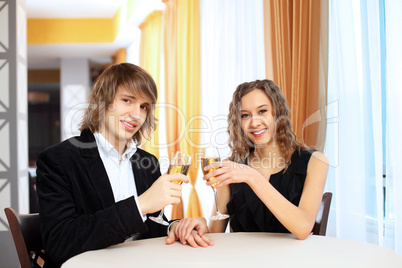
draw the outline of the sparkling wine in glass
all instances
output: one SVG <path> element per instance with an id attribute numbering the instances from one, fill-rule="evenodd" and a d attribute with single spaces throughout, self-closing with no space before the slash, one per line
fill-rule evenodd
<path id="1" fill-rule="evenodd" d="M 203 155 L 201 159 L 201 163 L 203 174 L 205 175 L 212 171 L 217 169 L 218 168 L 207 169 L 209 170 L 204 170 L 204 168 L 213 163 L 221 161 L 220 155 L 218 149 L 214 147 L 214 149 L 212 149 L 208 148 L 204 150 Z M 212 220 L 220 220 L 225 219 L 229 217 L 230 216 L 226 214 L 222 214 L 219 210 L 218 201 L 217 190 L 215 186 L 220 183 L 219 181 L 211 185 L 212 190 L 213 189 L 214 193 L 216 210 L 216 214 L 210 217 L 209 219 Z M 212 177 L 208 180 L 212 180 L 216 177 Z"/>
<path id="2" fill-rule="evenodd" d="M 177 151 L 174 156 L 171 162 L 167 173 L 169 174 L 180 173 L 187 176 L 191 163 L 192 157 L 179 151 Z M 149 219 L 163 225 L 168 226 L 169 224 L 168 222 L 163 219 L 164 209 L 163 207 L 160 213 L 157 217 L 151 216 L 149 216 Z M 181 185 L 183 181 L 174 181 L 172 182 Z"/>

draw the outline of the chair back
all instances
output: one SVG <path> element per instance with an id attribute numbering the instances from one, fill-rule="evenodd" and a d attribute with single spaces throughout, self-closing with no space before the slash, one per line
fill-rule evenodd
<path id="1" fill-rule="evenodd" d="M 325 236 L 326 234 L 327 225 L 330 207 L 332 197 L 332 193 L 331 192 L 327 192 L 323 194 L 323 196 L 319 212 L 317 216 L 315 224 L 312 231 L 312 234 L 317 235 Z"/>
<path id="2" fill-rule="evenodd" d="M 43 250 L 40 226 L 40 219 L 38 213 L 32 214 L 18 214 L 14 209 L 10 208 L 6 208 L 4 209 L 10 228 L 10 229 L 14 242 L 21 267 L 22 268 L 33 268 L 43 267 L 44 262 L 46 261 L 46 257 Z"/>

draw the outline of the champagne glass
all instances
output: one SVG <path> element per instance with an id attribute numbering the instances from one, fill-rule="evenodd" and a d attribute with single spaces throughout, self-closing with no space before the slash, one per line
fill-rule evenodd
<path id="1" fill-rule="evenodd" d="M 187 176 L 191 164 L 192 158 L 191 156 L 183 153 L 179 151 L 177 151 L 172 159 L 167 173 L 169 174 L 180 173 Z M 151 216 L 149 216 L 149 219 L 163 225 L 168 226 L 169 224 L 168 222 L 163 219 L 164 212 L 164 208 L 163 207 L 160 213 L 157 217 Z M 181 185 L 183 181 L 174 181 L 172 182 Z"/>
<path id="2" fill-rule="evenodd" d="M 203 174 L 205 175 L 212 171 L 217 169 L 218 168 L 207 169 L 209 170 L 204 170 L 205 167 L 215 162 L 217 162 L 221 161 L 221 159 L 218 148 L 217 147 L 213 147 L 211 148 L 206 148 L 203 150 L 203 154 L 201 159 L 201 163 Z M 214 193 L 216 210 L 216 214 L 210 217 L 209 219 L 212 220 L 220 220 L 225 219 L 229 217 L 230 216 L 226 214 L 222 214 L 219 210 L 218 203 L 217 189 L 214 187 L 221 182 L 219 182 L 219 181 L 211 185 L 212 190 L 213 189 Z M 211 180 L 215 178 L 216 177 L 213 177 L 208 180 Z"/>

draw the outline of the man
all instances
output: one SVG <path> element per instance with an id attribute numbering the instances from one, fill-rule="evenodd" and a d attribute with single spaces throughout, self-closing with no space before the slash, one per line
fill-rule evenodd
<path id="1" fill-rule="evenodd" d="M 157 97 L 157 88 L 151 76 L 141 68 L 132 64 L 124 63 L 107 68 L 95 82 L 88 99 L 88 106 L 80 126 L 81 135 L 67 140 L 59 144 L 49 147 L 40 154 L 37 161 L 37 186 L 43 243 L 45 251 L 50 258 L 45 267 L 58 267 L 69 258 L 85 251 L 103 248 L 129 240 L 165 236 L 169 228 L 147 219 L 146 215 L 156 215 L 166 205 L 180 203 L 181 186 L 171 182 L 176 181 L 188 182 L 187 177 L 181 174 L 161 175 L 158 161 L 156 157 L 138 148 L 142 137 L 148 137 L 155 128 L 154 110 Z M 168 240 L 175 240 L 172 227 Z"/>

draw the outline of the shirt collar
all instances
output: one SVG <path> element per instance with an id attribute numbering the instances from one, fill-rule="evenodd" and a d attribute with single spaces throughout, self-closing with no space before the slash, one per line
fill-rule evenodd
<path id="1" fill-rule="evenodd" d="M 137 147 L 135 143 L 131 138 L 127 143 L 125 152 L 123 154 L 123 159 L 130 159 L 137 150 Z"/>
<path id="2" fill-rule="evenodd" d="M 97 132 L 94 135 L 98 148 L 98 150 L 102 152 L 104 155 L 108 156 L 111 154 L 118 155 L 117 151 L 116 150 L 111 144 L 101 133 Z M 123 154 L 122 159 L 130 159 L 137 149 L 135 142 L 132 139 L 127 142 L 126 150 Z"/>

